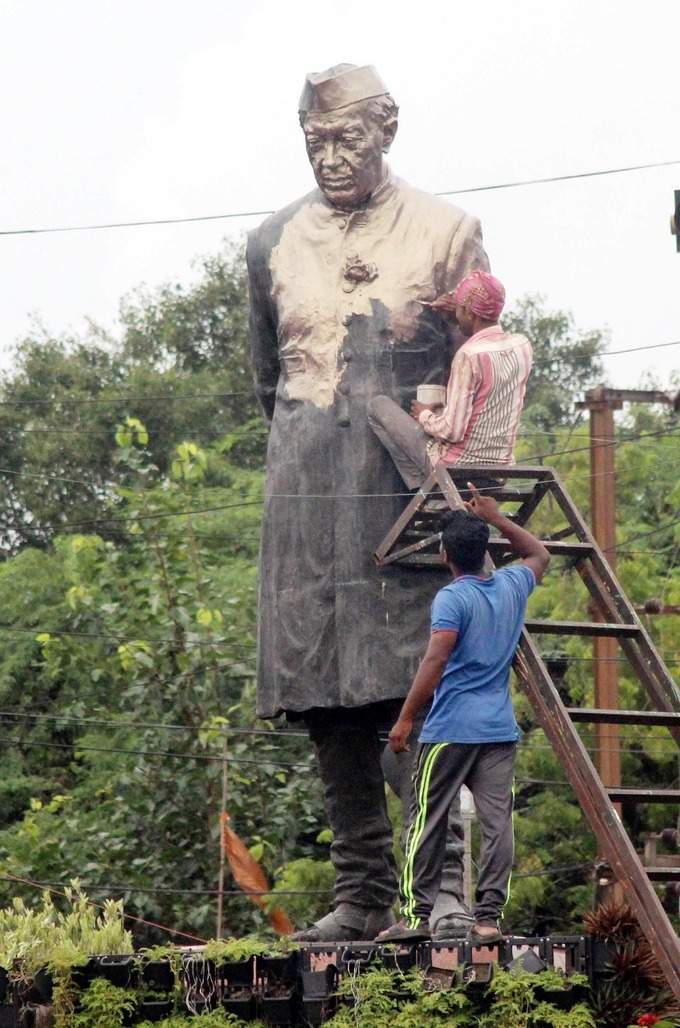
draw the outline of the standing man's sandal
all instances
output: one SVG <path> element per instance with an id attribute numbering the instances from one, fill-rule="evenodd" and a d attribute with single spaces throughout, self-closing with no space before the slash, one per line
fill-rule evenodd
<path id="1" fill-rule="evenodd" d="M 401 918 L 396 924 L 377 935 L 374 940 L 377 943 L 389 943 L 429 941 L 431 937 L 429 926 L 426 921 L 419 920 L 415 927 L 410 927 L 406 919 Z"/>
<path id="2" fill-rule="evenodd" d="M 466 940 L 474 946 L 485 945 L 494 945 L 504 941 L 504 937 L 501 931 L 497 927 L 489 926 L 482 926 L 474 925 L 470 930 Z M 480 931 L 480 927 L 487 927 L 491 930 L 487 932 Z"/>

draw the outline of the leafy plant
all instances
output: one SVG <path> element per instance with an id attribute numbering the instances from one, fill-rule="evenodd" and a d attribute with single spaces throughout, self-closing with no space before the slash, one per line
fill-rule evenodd
<path id="1" fill-rule="evenodd" d="M 97 978 L 92 981 L 80 997 L 80 1011 L 74 1015 L 71 1023 L 74 1028 L 117 1028 L 124 1024 L 125 1015 L 132 1013 L 136 1009 L 137 1000 L 134 994 L 127 990 L 114 985 L 103 979 Z"/>
<path id="2" fill-rule="evenodd" d="M 262 1021 L 251 1021 L 245 1022 L 232 1014 L 218 1010 L 203 1013 L 195 1016 L 174 1015 L 153 1024 L 147 1021 L 141 1022 L 137 1028 L 267 1028 Z"/>

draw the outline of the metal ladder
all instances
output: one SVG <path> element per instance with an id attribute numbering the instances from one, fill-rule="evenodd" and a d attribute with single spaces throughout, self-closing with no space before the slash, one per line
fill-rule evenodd
<path id="1" fill-rule="evenodd" d="M 561 763 L 595 835 L 601 852 L 621 886 L 675 997 L 680 1001 L 680 943 L 652 883 L 680 880 L 680 866 L 643 866 L 614 805 L 623 801 L 641 803 L 680 803 L 680 790 L 605 787 L 575 727 L 578 723 L 665 726 L 680 746 L 680 692 L 558 475 L 551 468 L 526 466 L 499 469 L 497 465 L 461 469 L 438 467 L 431 473 L 377 548 L 374 559 L 381 568 L 393 564 L 442 568 L 436 522 L 445 508 L 461 508 L 468 477 L 503 478 L 502 485 L 484 490 L 501 502 L 518 505 L 509 518 L 524 526 L 545 498 L 551 496 L 567 523 L 542 541 L 551 555 L 565 558 L 578 572 L 587 589 L 598 620 L 585 622 L 526 620 L 513 665 L 540 724 Z M 652 709 L 641 711 L 565 707 L 533 638 L 543 634 L 616 637 L 630 665 L 650 697 Z M 517 558 L 506 538 L 490 537 L 488 566 L 501 566 Z"/>

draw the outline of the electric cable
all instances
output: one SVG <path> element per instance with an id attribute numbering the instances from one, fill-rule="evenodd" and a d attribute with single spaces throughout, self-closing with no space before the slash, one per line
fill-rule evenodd
<path id="1" fill-rule="evenodd" d="M 263 500 L 243 500 L 238 502 L 205 507 L 190 508 L 178 511 L 163 511 L 146 514 L 122 515 L 84 519 L 77 521 L 43 525 L 5 525 L 6 529 L 25 530 L 30 529 L 36 532 L 45 532 L 67 528 L 74 528 L 97 524 L 112 524 L 147 521 L 212 513 L 249 506 L 262 505 Z M 346 493 L 306 494 L 272 493 L 264 498 L 268 499 L 328 500 L 365 498 L 372 499 L 406 496 L 412 496 L 411 492 Z M 601 444 L 615 448 L 636 442 L 642 439 L 674 436 L 680 432 L 680 427 L 675 429 L 663 429 L 638 433 Z M 586 445 L 530 455 L 525 458 L 526 461 L 542 461 L 550 457 L 563 456 L 590 450 L 590 445 Z M 580 477 L 595 477 L 587 473 Z M 501 466 L 498 473 L 502 473 Z"/>
<path id="2" fill-rule="evenodd" d="M 89 406 L 93 405 L 106 406 L 136 402 L 170 402 L 194 399 L 209 399 L 255 397 L 254 390 L 241 391 L 159 394 L 144 395 L 126 394 L 105 399 L 98 397 L 71 398 L 67 397 L 44 399 L 18 400 L 5 397 L 0 400 L 0 406 L 57 406 L 66 405 Z M 573 355 L 571 361 L 585 361 L 680 345 L 680 340 L 645 345 L 593 354 Z M 558 358 L 554 357 L 535 360 L 533 369 L 554 364 Z"/>
<path id="3" fill-rule="evenodd" d="M 201 937 L 137 916 L 128 914 L 123 911 L 121 915 L 124 919 L 159 929 L 167 934 L 176 935 L 189 939 L 200 944 L 204 944 L 208 941 Z M 67 894 L 58 890 L 52 886 L 41 883 L 28 878 L 22 877 L 6 872 L 1 879 L 46 890 L 55 895 L 68 899 Z M 103 905 L 88 899 L 88 904 L 101 910 L 106 910 Z"/>
<path id="4" fill-rule="evenodd" d="M 257 217 L 265 217 L 276 212 L 272 210 L 255 210 L 198 216 L 174 217 L 155 219 L 141 219 L 132 221 L 114 222 L 35 228 L 0 230 L 0 236 L 14 236 L 65 233 L 127 228 L 191 223 Z M 656 169 L 680 164 L 680 160 L 670 160 L 615 168 L 513 181 L 440 191 L 433 194 L 437 196 L 446 196 L 522 187 L 539 184 L 545 184 L 634 172 L 643 170 Z"/>

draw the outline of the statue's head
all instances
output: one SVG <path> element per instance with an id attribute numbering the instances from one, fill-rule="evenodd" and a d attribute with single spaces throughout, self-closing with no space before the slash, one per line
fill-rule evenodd
<path id="1" fill-rule="evenodd" d="M 300 103 L 300 122 L 304 132 L 307 152 L 318 186 L 331 204 L 345 210 L 352 210 L 366 202 L 382 180 L 384 173 L 383 154 L 388 152 L 397 130 L 398 108 L 373 66 L 358 67 L 350 64 L 339 64 L 323 72 L 307 75 Z"/>

